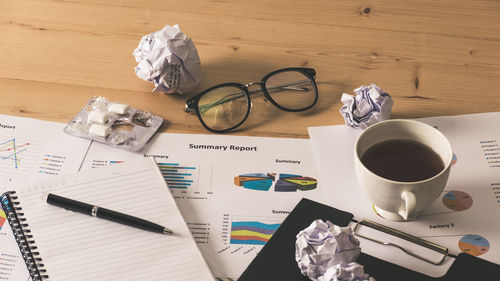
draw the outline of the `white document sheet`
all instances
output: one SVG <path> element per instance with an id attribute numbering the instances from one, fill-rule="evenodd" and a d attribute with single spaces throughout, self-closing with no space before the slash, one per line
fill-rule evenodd
<path id="1" fill-rule="evenodd" d="M 213 278 L 183 219 L 163 178 L 153 159 L 141 159 L 123 165 L 79 172 L 41 181 L 29 188 L 17 190 L 18 201 L 37 247 L 50 280 L 76 280 L 176 280 L 207 281 Z M 48 192 L 86 203 L 128 214 L 157 223 L 172 230 L 173 234 L 166 234 L 152 232 L 71 211 L 46 203 L 45 196 Z"/>
<path id="2" fill-rule="evenodd" d="M 90 144 L 89 140 L 82 139 L 67 135 L 63 131 L 64 124 L 33 119 L 4 115 L 0 115 L 0 193 L 20 187 L 39 179 L 69 172 L 74 172 L 78 171 Z M 0 209 L 0 252 L 2 264 L 0 268 L 0 276 L 6 280 L 29 280 L 29 275 L 12 233 L 10 226 L 6 220 L 4 212 Z"/>
<path id="3" fill-rule="evenodd" d="M 17 185 L 22 184 L 42 178 L 46 176 L 52 176 L 70 172 L 78 171 L 91 142 L 92 141 L 71 136 L 63 132 L 65 124 L 5 115 L 0 115 L 0 175 L 1 191 L 9 190 Z"/>
<path id="4" fill-rule="evenodd" d="M 417 119 L 438 128 L 449 140 L 455 153 L 449 181 L 440 198 L 414 222 L 395 222 L 384 219 L 377 215 L 364 193 L 357 183 L 354 170 L 354 144 L 361 131 L 343 126 L 310 127 L 309 133 L 319 171 L 325 190 L 327 204 L 339 209 L 351 212 L 358 219 L 366 218 L 403 231 L 449 248 L 451 254 L 465 252 L 496 263 L 500 263 L 500 220 L 500 150 L 500 132 L 497 125 L 500 121 L 500 113 L 485 113 L 481 114 Z M 447 258 L 442 266 L 432 265 L 414 258 L 394 248 L 379 245 L 360 238 L 362 251 L 375 256 L 431 276 L 442 276 L 453 262 L 453 258 Z M 392 240 L 390 236 L 384 240 Z"/>
<path id="5" fill-rule="evenodd" d="M 321 182 L 318 178 L 309 140 L 303 139 L 269 138 L 211 135 L 167 134 L 158 134 L 141 154 L 113 149 L 98 143 L 93 143 L 81 169 L 111 165 L 135 160 L 144 157 L 154 157 L 159 166 L 180 209 L 214 275 L 214 277 L 237 279 L 243 271 L 302 197 L 306 197 L 318 201 L 322 199 L 323 192 Z"/>

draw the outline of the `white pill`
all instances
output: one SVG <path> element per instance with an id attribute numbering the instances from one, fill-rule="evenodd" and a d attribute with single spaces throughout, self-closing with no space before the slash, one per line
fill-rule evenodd
<path id="1" fill-rule="evenodd" d="M 92 111 L 88 114 L 88 118 L 89 122 L 94 123 L 98 123 L 102 124 L 105 123 L 108 117 L 108 114 L 104 112 Z"/>
<path id="2" fill-rule="evenodd" d="M 89 128 L 87 124 L 86 123 L 76 122 L 71 122 L 67 127 L 68 130 L 74 134 L 80 135 L 87 134 Z"/>
<path id="3" fill-rule="evenodd" d="M 113 113 L 120 114 L 124 114 L 129 107 L 129 106 L 125 104 L 121 104 L 113 103 L 109 105 L 108 110 Z"/>
<path id="4" fill-rule="evenodd" d="M 89 129 L 89 135 L 92 136 L 102 137 L 106 137 L 110 130 L 110 127 L 98 124 L 92 124 Z"/>

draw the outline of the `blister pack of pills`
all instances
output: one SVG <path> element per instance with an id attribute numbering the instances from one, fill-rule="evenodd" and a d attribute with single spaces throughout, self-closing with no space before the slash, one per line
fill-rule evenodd
<path id="1" fill-rule="evenodd" d="M 65 126 L 64 131 L 71 135 L 90 139 L 116 147 L 132 151 L 140 150 L 154 134 L 162 124 L 163 119 L 146 111 L 140 110 L 127 105 L 111 102 L 105 98 L 96 96 L 91 98 L 79 113 Z"/>

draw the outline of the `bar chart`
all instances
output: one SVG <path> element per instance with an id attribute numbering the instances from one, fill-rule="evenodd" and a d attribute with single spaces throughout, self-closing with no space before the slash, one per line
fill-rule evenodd
<path id="1" fill-rule="evenodd" d="M 168 185 L 172 189 L 197 189 L 197 182 L 199 170 L 198 166 L 194 165 L 177 163 L 157 163 L 164 178 Z"/>

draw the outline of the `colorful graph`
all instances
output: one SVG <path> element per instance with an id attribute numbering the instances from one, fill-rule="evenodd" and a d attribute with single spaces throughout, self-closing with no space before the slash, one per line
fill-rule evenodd
<path id="1" fill-rule="evenodd" d="M 158 166 L 169 188 L 176 189 L 187 189 L 194 186 L 196 182 L 198 175 L 197 171 L 198 171 L 197 167 L 190 165 L 184 165 L 177 163 L 157 163 Z M 109 166 L 123 163 L 126 161 L 110 160 L 93 160 L 92 167 L 95 168 L 105 166 Z"/>
<path id="2" fill-rule="evenodd" d="M 29 142 L 25 142 L 17 143 L 15 138 L 11 138 L 13 139 L 9 139 L 6 141 L 0 142 L 0 158 L 1 160 L 5 160 L 12 161 L 14 168 L 18 169 L 21 161 L 20 157 L 20 154 L 27 150 L 27 149 L 30 144 Z"/>
<path id="3" fill-rule="evenodd" d="M 377 210 L 374 204 L 372 204 L 372 209 L 376 215 L 377 215 L 381 218 L 384 218 L 385 219 Z"/>
<path id="4" fill-rule="evenodd" d="M 489 250 L 490 246 L 489 242 L 483 237 L 479 235 L 472 234 L 468 234 L 461 238 L 458 244 L 460 249 L 464 252 L 470 254 L 474 256 L 478 256 L 483 254 L 487 252 Z"/>
<path id="5" fill-rule="evenodd" d="M 304 177 L 300 175 L 286 174 L 280 174 L 279 179 L 276 183 L 275 187 L 275 191 L 283 192 L 287 192 L 300 190 L 303 191 L 315 189 L 317 186 L 317 179 L 309 177 Z"/>
<path id="6" fill-rule="evenodd" d="M 187 189 L 194 186 L 196 182 L 198 174 L 198 168 L 194 166 L 190 165 L 182 165 L 178 163 L 158 163 L 158 167 L 159 167 L 164 178 L 169 188 L 178 189 Z"/>
<path id="7" fill-rule="evenodd" d="M 6 215 L 1 209 L 0 211 L 0 230 L 2 229 L 6 220 Z"/>
<path id="8" fill-rule="evenodd" d="M 317 185 L 317 179 L 310 177 L 305 177 L 300 175 L 294 174 L 280 174 L 278 179 L 276 182 L 276 173 L 249 173 L 247 174 L 242 174 L 238 176 L 234 177 L 234 184 L 237 186 L 242 186 L 245 188 L 254 190 L 267 191 L 274 185 L 274 191 L 279 192 L 295 192 L 298 190 L 304 191 L 316 189 Z"/>
<path id="9" fill-rule="evenodd" d="M 453 166 L 457 163 L 458 159 L 456 154 L 454 153 L 453 153 L 451 165 Z"/>
<path id="10" fill-rule="evenodd" d="M 238 176 L 234 178 L 234 184 L 238 186 L 243 186 L 244 188 L 251 189 L 255 190 L 268 191 L 272 185 L 275 179 L 275 174 L 270 173 L 266 174 L 262 173 L 250 173 L 248 174 L 243 174 Z"/>
<path id="11" fill-rule="evenodd" d="M 449 191 L 443 196 L 442 201 L 445 206 L 450 209 L 456 211 L 461 211 L 469 209 L 473 204 L 473 200 L 471 196 L 468 194 L 464 192 L 460 191 Z"/>
<path id="12" fill-rule="evenodd" d="M 279 223 L 271 224 L 264 223 L 259 221 L 247 220 L 241 221 L 233 221 L 231 225 L 231 234 L 230 243 L 233 244 L 261 245 L 264 245 L 271 237 L 280 225 Z"/>

